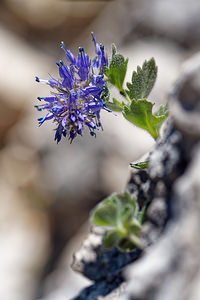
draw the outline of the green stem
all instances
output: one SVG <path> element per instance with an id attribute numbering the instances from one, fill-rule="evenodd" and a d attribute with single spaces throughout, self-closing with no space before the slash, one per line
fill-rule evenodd
<path id="1" fill-rule="evenodd" d="M 143 249 L 144 246 L 141 241 L 139 237 L 135 236 L 137 235 L 130 234 L 129 237 L 130 240 L 133 244 L 141 249 Z"/>
<path id="2" fill-rule="evenodd" d="M 149 122 L 148 119 L 147 113 L 145 114 L 146 118 L 146 122 L 148 129 L 148 131 L 154 139 L 155 141 L 157 139 L 159 135 L 158 131 L 153 128 Z"/>
<path id="3" fill-rule="evenodd" d="M 131 103 L 131 100 L 124 89 L 120 90 L 122 91 L 119 91 L 122 96 L 130 103 Z"/>
<path id="4" fill-rule="evenodd" d="M 153 128 L 149 127 L 148 126 L 148 130 L 151 135 L 154 139 L 155 141 L 157 139 L 159 135 L 157 131 L 153 130 Z"/>

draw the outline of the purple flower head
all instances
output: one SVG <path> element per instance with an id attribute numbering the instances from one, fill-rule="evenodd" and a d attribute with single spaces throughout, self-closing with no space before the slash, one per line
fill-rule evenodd
<path id="1" fill-rule="evenodd" d="M 68 65 L 62 61 L 58 62 L 57 65 L 59 69 L 59 79 L 55 79 L 51 77 L 47 80 L 43 80 L 36 77 L 36 81 L 44 83 L 50 86 L 53 90 L 50 96 L 44 97 L 38 97 L 38 101 L 44 101 L 44 103 L 39 105 L 35 105 L 38 111 L 46 110 L 46 115 L 38 119 L 39 125 L 40 127 L 45 121 L 53 119 L 56 124 L 55 140 L 59 143 L 62 137 L 62 136 L 70 138 L 69 139 L 71 143 L 77 135 L 82 135 L 84 128 L 88 128 L 92 136 L 96 136 L 95 131 L 100 127 L 102 128 L 100 120 L 100 113 L 101 109 L 107 110 L 106 105 L 101 98 L 101 94 L 105 86 L 104 72 L 104 66 L 107 66 L 107 60 L 104 51 L 104 47 L 97 43 L 93 33 L 92 36 L 95 47 L 96 56 L 92 61 L 81 46 L 80 46 L 77 60 L 70 51 L 66 49 L 62 41 L 60 45 L 65 53 Z"/>

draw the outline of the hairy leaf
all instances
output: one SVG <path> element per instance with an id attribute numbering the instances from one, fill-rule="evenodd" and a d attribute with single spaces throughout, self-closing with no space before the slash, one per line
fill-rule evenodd
<path id="1" fill-rule="evenodd" d="M 137 221 L 138 220 L 140 224 L 142 224 L 144 220 L 146 208 L 147 206 L 147 204 L 145 204 L 139 212 L 137 217 Z"/>
<path id="2" fill-rule="evenodd" d="M 116 46 L 113 42 L 111 46 L 112 48 L 112 59 L 115 54 L 116 56 L 117 50 Z"/>
<path id="3" fill-rule="evenodd" d="M 135 208 L 136 202 L 136 201 L 134 197 L 135 196 L 133 196 L 127 191 L 120 193 L 116 193 L 117 196 L 123 206 L 125 206 L 127 203 L 131 203 Z"/>
<path id="4" fill-rule="evenodd" d="M 121 221 L 124 227 L 127 227 L 128 223 L 130 222 L 131 218 L 134 214 L 134 210 L 135 208 L 131 203 L 127 203 L 121 211 L 120 215 Z"/>
<path id="5" fill-rule="evenodd" d="M 130 106 L 125 105 L 122 112 L 125 118 L 132 123 L 137 126 L 149 132 L 155 140 L 158 136 L 158 131 L 161 124 L 164 120 L 166 117 L 165 115 L 159 116 L 157 116 L 152 113 L 153 104 L 147 100 L 143 99 L 144 100 L 132 100 L 132 101 Z"/>
<path id="6" fill-rule="evenodd" d="M 120 239 L 120 236 L 117 230 L 111 230 L 107 232 L 106 233 L 103 238 L 103 247 L 106 249 L 108 249 L 113 247 L 117 245 Z"/>
<path id="7" fill-rule="evenodd" d="M 103 226 L 107 227 L 107 231 L 104 236 L 103 240 L 103 244 L 104 248 L 110 248 L 114 246 L 125 249 L 129 251 L 137 246 L 140 246 L 141 244 L 139 236 L 140 235 L 141 225 L 138 219 L 140 213 L 138 205 L 134 197 L 127 191 L 121 193 L 115 193 L 101 202 L 101 203 L 96 206 L 92 213 L 91 218 L 92 223 L 99 226 Z"/>
<path id="8" fill-rule="evenodd" d="M 156 66 L 154 58 L 152 58 L 148 61 L 144 61 L 142 68 L 138 66 L 136 71 L 133 72 L 132 77 L 132 83 L 127 82 L 127 86 L 128 90 L 126 90 L 126 91 L 128 95 L 131 100 L 133 99 L 137 100 L 138 99 L 142 99 L 147 98 L 151 91 L 155 83 L 155 82 L 157 75 L 157 66 Z"/>
<path id="9" fill-rule="evenodd" d="M 115 52 L 116 50 L 113 49 L 113 55 L 109 66 L 106 70 L 105 73 L 108 78 L 109 82 L 116 87 L 121 91 L 123 91 L 123 87 L 124 79 L 126 74 L 127 68 L 128 59 L 125 59 L 122 55 Z"/>
<path id="10" fill-rule="evenodd" d="M 91 220 L 93 224 L 101 226 L 117 226 L 118 220 L 118 215 L 119 215 L 118 211 L 120 208 L 120 203 L 118 198 L 112 195 L 111 197 L 107 198 L 97 205 L 93 211 L 92 210 Z"/>
<path id="11" fill-rule="evenodd" d="M 113 97 L 113 102 L 108 102 L 107 101 L 106 106 L 113 111 L 120 112 L 123 110 L 123 106 L 125 105 L 122 101 L 122 103 L 118 101 L 114 98 Z"/>
<path id="12" fill-rule="evenodd" d="M 130 223 L 130 228 L 129 226 L 131 233 L 135 234 L 139 234 L 139 233 L 141 229 L 141 225 L 139 221 L 135 218 L 133 218 Z"/>
<path id="13" fill-rule="evenodd" d="M 120 240 L 118 246 L 121 251 L 131 251 L 135 250 L 136 246 L 136 244 L 129 240 L 131 239 L 128 238 L 124 238 Z"/>

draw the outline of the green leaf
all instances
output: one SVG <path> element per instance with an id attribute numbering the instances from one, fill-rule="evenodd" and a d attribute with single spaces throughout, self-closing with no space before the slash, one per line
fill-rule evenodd
<path id="1" fill-rule="evenodd" d="M 136 245 L 127 238 L 122 238 L 124 239 L 121 239 L 118 245 L 119 249 L 122 251 L 133 251 L 136 247 Z"/>
<path id="2" fill-rule="evenodd" d="M 136 246 L 142 249 L 143 247 L 143 245 L 140 238 L 136 235 L 134 234 L 130 234 L 129 236 L 129 240 Z"/>
<path id="3" fill-rule="evenodd" d="M 121 221 L 124 227 L 127 227 L 130 220 L 134 213 L 135 206 L 133 204 L 129 203 L 127 203 L 123 208 L 121 211 L 120 217 L 121 219 Z"/>
<path id="4" fill-rule="evenodd" d="M 133 214 L 136 206 L 135 198 L 127 191 L 126 191 L 122 193 L 113 193 L 112 195 L 105 199 L 96 206 L 93 210 L 91 214 L 91 222 L 96 225 L 101 226 L 112 226 L 110 227 L 117 226 L 121 225 L 122 221 L 121 218 L 124 213 L 125 213 L 124 208 L 129 204 L 130 204 Z M 122 219 L 125 218 L 124 215 Z"/>
<path id="5" fill-rule="evenodd" d="M 145 160 L 147 161 L 136 163 L 130 163 L 130 166 L 136 169 L 143 169 L 147 167 L 149 162 L 149 160 Z"/>
<path id="6" fill-rule="evenodd" d="M 159 133 L 158 131 L 161 124 L 165 119 L 166 117 L 165 115 L 159 116 L 154 115 L 152 112 L 153 104 L 147 100 L 143 99 L 144 100 L 132 100 L 130 107 L 126 105 L 124 107 L 122 112 L 124 117 L 129 121 L 135 125 L 149 132 L 155 140 L 158 137 Z"/>
<path id="7" fill-rule="evenodd" d="M 123 110 L 124 103 L 122 103 L 118 101 L 114 98 L 113 97 L 113 102 L 108 102 L 107 101 L 106 106 L 113 111 L 120 112 Z"/>
<path id="8" fill-rule="evenodd" d="M 96 225 L 101 226 L 117 226 L 119 213 L 118 212 L 120 208 L 120 204 L 119 200 L 115 195 L 111 195 L 111 197 L 109 197 L 104 200 L 96 206 L 92 212 L 91 217 L 91 222 Z"/>
<path id="9" fill-rule="evenodd" d="M 142 207 L 142 208 L 139 212 L 137 218 L 140 224 L 142 224 L 143 223 L 146 210 L 147 204 Z"/>
<path id="10" fill-rule="evenodd" d="M 138 235 L 141 229 L 141 225 L 139 221 L 135 218 L 133 218 L 130 223 L 129 228 L 132 234 L 134 234 Z"/>
<path id="11" fill-rule="evenodd" d="M 135 197 L 130 194 L 129 191 L 126 191 L 122 193 L 117 193 L 117 196 L 120 202 L 121 206 L 120 219 L 123 214 L 123 213 L 126 209 L 126 207 L 130 205 L 132 208 L 133 215 L 137 207 L 137 203 Z"/>
<path id="12" fill-rule="evenodd" d="M 125 204 L 130 203 L 134 205 L 135 205 L 135 201 L 136 201 L 134 197 L 135 196 L 133 196 L 128 192 L 130 191 L 125 190 L 127 191 L 121 192 L 123 193 L 118 193 L 116 194 L 117 196 L 120 200 L 122 204 L 127 205 Z"/>
<path id="13" fill-rule="evenodd" d="M 114 43 L 111 45 L 112 49 L 112 59 L 115 54 L 116 56 L 117 50 L 116 45 Z"/>
<path id="14" fill-rule="evenodd" d="M 136 246 L 141 246 L 141 242 L 139 236 L 141 228 L 141 224 L 138 218 L 140 214 L 138 205 L 134 197 L 127 191 L 121 193 L 115 193 L 110 196 L 97 205 L 92 212 L 91 216 L 91 220 L 95 225 L 108 227 L 106 232 L 103 238 L 103 244 L 104 248 L 110 248 L 116 246 L 127 251 L 133 250 Z"/>
<path id="15" fill-rule="evenodd" d="M 147 98 L 151 91 L 155 83 L 155 82 L 157 75 L 157 66 L 156 66 L 154 58 L 152 58 L 148 61 L 144 61 L 142 68 L 138 66 L 136 71 L 133 72 L 132 77 L 132 83 L 127 82 L 127 86 L 128 90 L 126 90 L 126 92 L 131 100 L 136 99 L 134 100 Z"/>
<path id="16" fill-rule="evenodd" d="M 102 243 L 103 243 L 103 247 L 106 249 L 108 249 L 113 247 L 117 245 L 120 239 L 120 238 L 119 234 L 117 230 L 111 230 L 105 233 L 107 234 L 104 235 Z"/>
<path id="17" fill-rule="evenodd" d="M 116 87 L 121 91 L 123 91 L 123 84 L 127 69 L 127 67 L 128 59 L 124 60 L 126 59 L 120 54 L 116 54 L 115 50 L 113 50 L 113 55 L 109 66 L 106 70 L 105 73 L 108 78 L 109 82 Z"/>

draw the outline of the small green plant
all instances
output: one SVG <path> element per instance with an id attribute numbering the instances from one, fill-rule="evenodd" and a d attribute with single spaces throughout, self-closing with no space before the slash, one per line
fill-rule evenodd
<path id="1" fill-rule="evenodd" d="M 138 66 L 137 71 L 133 71 L 131 83 L 129 82 L 126 83 L 127 89 L 123 89 L 124 81 L 127 69 L 128 59 L 126 59 L 120 54 L 118 54 L 115 45 L 112 48 L 112 57 L 109 65 L 106 69 L 105 73 L 108 78 L 108 82 L 109 82 L 117 88 L 122 96 L 124 97 L 124 101 L 120 102 L 114 98 L 113 98 L 112 102 L 107 102 L 107 106 L 114 111 L 122 112 L 123 116 L 130 122 L 139 127 L 147 131 L 155 140 L 159 135 L 159 129 L 162 123 L 167 116 L 167 107 L 161 106 L 157 112 L 153 113 L 152 111 L 154 103 L 147 101 L 147 97 L 148 97 L 155 83 L 157 75 L 157 67 L 154 58 L 151 58 L 150 60 L 143 63 L 142 67 Z"/>
<path id="2" fill-rule="evenodd" d="M 136 163 L 130 163 L 130 165 L 132 168 L 139 169 L 144 169 L 148 166 L 149 160 L 145 160 L 147 161 Z"/>
<path id="3" fill-rule="evenodd" d="M 141 229 L 144 210 L 140 211 L 137 203 L 135 198 L 127 191 L 121 193 L 115 193 L 105 199 L 95 207 L 91 214 L 91 222 L 96 225 L 105 227 L 107 230 L 104 236 L 103 241 L 103 247 L 106 249 L 116 246 L 124 251 L 131 251 L 137 247 L 142 248 L 142 243 L 140 239 L 140 233 Z"/>

